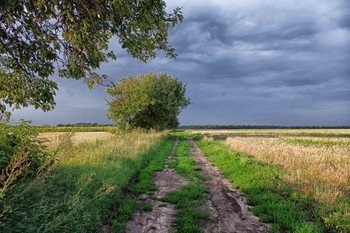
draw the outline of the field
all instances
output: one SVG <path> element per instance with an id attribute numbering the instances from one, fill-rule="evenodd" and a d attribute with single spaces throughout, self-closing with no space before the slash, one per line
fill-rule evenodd
<path id="1" fill-rule="evenodd" d="M 282 180 L 287 183 L 290 188 L 298 191 L 304 196 L 310 199 L 315 206 L 314 211 L 328 229 L 337 229 L 337 231 L 350 232 L 350 130 L 338 130 L 332 129 L 330 130 L 238 130 L 206 131 L 192 131 L 195 133 L 200 133 L 206 137 L 209 141 L 220 141 L 224 143 L 233 150 L 245 153 L 249 155 L 255 160 L 260 161 L 273 166 L 282 171 Z"/>
<path id="2" fill-rule="evenodd" d="M 45 143 L 48 147 L 53 148 L 59 146 L 59 145 L 63 140 L 64 142 L 64 138 L 68 136 L 69 138 L 72 142 L 74 144 L 85 142 L 92 142 L 96 140 L 105 140 L 110 139 L 113 135 L 112 133 L 106 132 L 93 132 L 95 131 L 89 132 L 83 132 L 79 131 L 77 132 L 72 132 L 68 133 L 62 132 L 44 132 L 39 134 L 39 138 L 40 138 L 46 141 Z"/>
<path id="3" fill-rule="evenodd" d="M 0 232 L 147 232 L 151 230 L 169 232 L 335 232 L 350 232 L 350 130 L 202 130 L 163 132 L 153 132 L 135 131 L 123 134 L 114 134 L 107 132 L 88 132 L 88 127 L 77 132 L 61 132 L 57 129 L 50 132 L 41 132 L 38 138 L 43 139 L 54 159 L 52 167 L 44 173 L 37 176 L 19 180 L 1 199 Z"/>
<path id="4" fill-rule="evenodd" d="M 122 191 L 143 166 L 159 151 L 166 141 L 166 133 L 156 132 L 145 133 L 137 131 L 128 134 L 108 136 L 108 138 L 91 140 L 91 133 L 61 134 L 59 146 L 50 149 L 54 155 L 54 164 L 49 171 L 35 178 L 28 178 L 20 181 L 1 199 L 0 232 L 89 232 L 98 231 L 109 209 L 117 202 Z M 88 142 L 77 142 L 90 137 Z"/>

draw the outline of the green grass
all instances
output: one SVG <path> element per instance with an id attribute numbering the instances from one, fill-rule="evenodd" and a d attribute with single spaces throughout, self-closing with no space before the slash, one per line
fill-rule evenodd
<path id="1" fill-rule="evenodd" d="M 272 223 L 272 232 L 301 232 L 305 233 L 310 232 L 323 232 L 322 228 L 319 223 L 320 220 L 314 214 L 315 208 L 312 200 L 302 195 L 296 190 L 292 190 L 282 179 L 283 171 L 267 164 L 256 161 L 248 155 L 230 150 L 227 146 L 219 142 L 213 142 L 201 139 L 197 143 L 204 153 L 221 171 L 225 177 L 226 177 L 233 183 L 235 187 L 241 189 L 248 197 L 248 204 L 254 206 L 253 213 L 259 216 L 261 220 L 268 223 Z M 308 220 L 315 222 L 311 224 Z"/>
<path id="2" fill-rule="evenodd" d="M 198 209 L 206 202 L 206 196 L 207 188 L 204 186 L 203 181 L 204 177 L 197 173 L 198 167 L 193 160 L 188 156 L 190 151 L 190 147 L 187 141 L 183 141 L 183 137 L 182 140 L 179 144 L 175 154 L 177 160 L 175 170 L 181 175 L 185 176 L 190 182 L 186 185 L 177 190 L 171 192 L 162 200 L 174 204 L 178 211 L 176 218 L 174 223 L 176 232 L 181 232 L 185 233 L 190 232 L 194 233 L 197 232 L 203 232 L 199 225 L 203 221 L 209 218 L 209 214 Z"/>
<path id="3" fill-rule="evenodd" d="M 144 193 L 148 193 L 156 191 L 156 187 L 152 180 L 152 174 L 157 171 L 162 171 L 164 168 L 164 162 L 166 158 L 169 154 L 173 146 L 173 140 L 168 140 L 163 146 L 159 152 L 152 158 L 152 160 L 148 166 L 142 170 L 140 174 L 139 173 L 138 181 L 132 189 L 132 192 L 135 194 Z"/>
<path id="4" fill-rule="evenodd" d="M 170 136 L 163 145 L 154 153 L 153 153 L 150 161 L 147 166 L 142 169 L 137 178 L 137 182 L 130 188 L 131 193 L 126 197 L 122 200 L 120 206 L 117 211 L 117 214 L 112 221 L 112 228 L 113 232 L 121 232 L 125 231 L 126 221 L 131 220 L 134 212 L 137 207 L 136 205 L 132 205 L 129 203 L 136 203 L 137 196 L 141 193 L 147 193 L 151 195 L 156 191 L 156 187 L 152 180 L 152 174 L 157 171 L 160 171 L 164 169 L 164 163 L 166 158 L 169 154 L 173 146 L 174 139 Z M 151 211 L 153 207 L 150 203 L 149 205 L 145 205 L 140 208 L 144 211 Z"/>
<path id="5" fill-rule="evenodd" d="M 131 179 L 163 149 L 167 143 L 164 134 L 158 133 L 149 134 L 139 132 L 127 134 L 105 141 L 99 141 L 74 145 L 69 142 L 59 149 L 56 162 L 52 170 L 44 176 L 20 182 L 0 200 L 0 232 L 94 232 L 99 229 L 108 210 L 111 206 L 115 205 L 119 198 L 123 188 L 127 186 Z M 131 210 L 132 202 L 126 204 L 123 208 Z"/>
<path id="6" fill-rule="evenodd" d="M 142 206 L 142 210 L 146 212 L 148 212 L 152 211 L 153 207 L 151 203 L 146 203 Z"/>

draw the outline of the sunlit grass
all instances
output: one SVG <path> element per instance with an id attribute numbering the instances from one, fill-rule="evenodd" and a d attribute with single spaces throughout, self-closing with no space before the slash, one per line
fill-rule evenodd
<path id="1" fill-rule="evenodd" d="M 320 129 L 308 130 L 229 130 L 201 131 L 209 143 L 218 140 L 224 140 L 228 146 L 238 153 L 244 152 L 252 156 L 251 159 L 263 162 L 281 171 L 280 178 L 289 188 L 297 190 L 303 196 L 312 201 L 313 211 L 315 214 L 315 218 L 319 218 L 322 222 L 324 227 L 327 231 L 344 232 L 350 232 L 350 133 L 350 129 Z M 309 208 L 310 203 L 306 203 L 304 207 Z M 266 208 L 272 208 L 269 204 Z M 225 161 L 229 165 L 229 161 Z"/>
<path id="2" fill-rule="evenodd" d="M 101 226 L 103 218 L 110 206 L 117 201 L 122 189 L 127 185 L 132 177 L 136 175 L 143 165 L 153 157 L 155 152 L 162 147 L 166 133 L 153 132 L 147 133 L 138 131 L 114 136 L 109 139 L 75 144 L 71 141 L 69 135 L 61 139 L 65 141 L 58 149 L 56 160 L 52 170 L 44 176 L 20 182 L 1 202 L 2 212 L 0 216 L 0 232 L 94 232 Z"/>
<path id="3" fill-rule="evenodd" d="M 322 232 L 321 228 L 317 221 L 319 220 L 317 217 L 313 218 L 313 202 L 307 197 L 300 194 L 286 183 L 282 178 L 284 174 L 283 170 L 277 168 L 261 162 L 257 161 L 247 154 L 231 150 L 221 142 L 202 140 L 197 141 L 198 145 L 206 155 L 233 184 L 235 188 L 242 190 L 248 197 L 248 204 L 253 206 L 253 213 L 259 216 L 261 221 L 272 224 L 272 232 L 298 232 L 309 233 Z M 315 222 L 310 224 L 310 220 Z"/>

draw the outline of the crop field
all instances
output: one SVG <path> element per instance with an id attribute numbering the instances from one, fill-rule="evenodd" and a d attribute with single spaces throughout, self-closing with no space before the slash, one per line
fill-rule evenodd
<path id="1" fill-rule="evenodd" d="M 326 229 L 338 232 L 350 232 L 350 130 L 346 129 L 340 130 L 331 129 L 327 130 L 319 130 L 314 130 L 217 130 L 191 131 L 194 133 L 200 133 L 209 141 L 214 141 L 223 143 L 233 151 L 247 154 L 251 159 L 265 163 L 274 167 L 281 171 L 281 178 L 291 189 L 296 190 L 306 198 L 310 199 L 313 206 L 313 212 L 320 220 Z"/>
<path id="2" fill-rule="evenodd" d="M 53 131 L 55 132 L 49 132 L 39 133 L 39 138 L 40 138 L 46 141 L 45 143 L 48 147 L 53 148 L 59 146 L 59 145 L 63 140 L 64 142 L 64 138 L 69 137 L 71 141 L 75 144 L 85 142 L 92 142 L 98 140 L 105 140 L 110 139 L 113 135 L 112 133 L 106 132 L 91 132 L 89 131 L 85 132 L 81 131 L 75 132 L 59 132 Z"/>
<path id="3" fill-rule="evenodd" d="M 113 131 L 115 127 L 111 126 L 35 126 L 36 130 L 39 132 L 104 132 Z"/>

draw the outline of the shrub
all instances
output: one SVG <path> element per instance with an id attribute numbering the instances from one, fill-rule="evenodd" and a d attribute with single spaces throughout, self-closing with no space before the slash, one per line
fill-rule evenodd
<path id="1" fill-rule="evenodd" d="M 6 191 L 14 185 L 17 180 L 29 176 L 35 176 L 42 173 L 44 171 L 52 164 L 52 157 L 48 151 L 46 146 L 43 145 L 43 140 L 38 139 L 38 134 L 34 128 L 30 126 L 28 121 L 22 121 L 16 126 L 11 126 L 1 123 L 0 126 L 0 199 L 4 195 Z"/>

